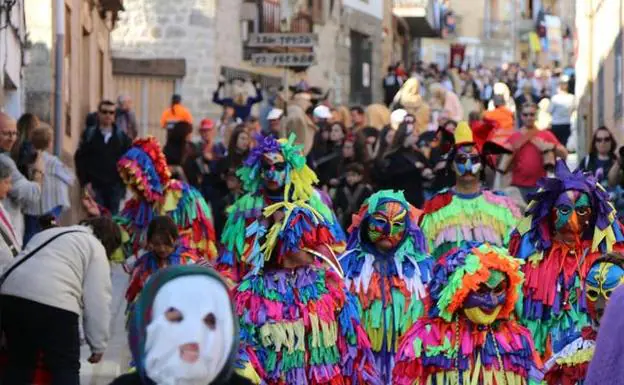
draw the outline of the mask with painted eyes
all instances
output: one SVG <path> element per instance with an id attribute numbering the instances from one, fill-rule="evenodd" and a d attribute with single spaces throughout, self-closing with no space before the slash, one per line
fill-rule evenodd
<path id="1" fill-rule="evenodd" d="M 611 262 L 601 261 L 594 264 L 590 269 L 587 276 L 585 286 L 585 290 L 587 302 L 588 312 L 593 322 L 598 326 L 603 313 L 609 299 L 614 290 L 624 282 L 624 269 L 620 266 Z"/>
<path id="2" fill-rule="evenodd" d="M 263 180 L 263 184 L 266 189 L 272 192 L 277 192 L 283 188 L 285 184 L 287 175 L 287 165 L 283 156 L 279 153 L 268 153 L 263 156 L 261 167 L 261 176 Z"/>
<path id="3" fill-rule="evenodd" d="M 482 168 L 481 158 L 474 146 L 470 145 L 460 147 L 455 155 L 454 160 L 454 165 L 455 171 L 458 176 L 473 175 L 478 175 Z"/>
<path id="4" fill-rule="evenodd" d="M 592 214 L 592 209 L 589 196 L 585 193 L 574 190 L 568 190 L 561 194 L 556 201 L 552 214 L 553 218 L 554 227 L 557 233 L 572 235 L 576 237 L 580 237 L 590 225 Z"/>
<path id="5" fill-rule="evenodd" d="M 491 270 L 487 281 L 481 283 L 477 290 L 471 291 L 464 301 L 464 313 L 467 318 L 475 324 L 482 325 L 490 325 L 496 320 L 507 299 L 507 291 L 509 286 L 509 282 L 505 274 L 496 270 Z"/>
<path id="6" fill-rule="evenodd" d="M 375 212 L 369 217 L 368 222 L 367 231 L 368 237 L 378 250 L 383 251 L 387 251 L 395 249 L 401 242 L 404 238 L 406 227 L 406 220 L 408 212 L 404 206 L 397 202 L 386 202 L 381 204 Z"/>

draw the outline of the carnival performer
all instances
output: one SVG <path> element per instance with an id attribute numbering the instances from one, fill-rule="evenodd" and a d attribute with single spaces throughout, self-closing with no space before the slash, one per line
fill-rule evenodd
<path id="1" fill-rule="evenodd" d="M 521 322 L 532 332 L 538 352 L 546 359 L 579 337 L 583 327 L 588 325 L 587 308 L 582 292 L 582 286 L 590 267 L 600 255 L 613 251 L 618 252 L 624 250 L 622 242 L 624 238 L 621 225 L 617 219 L 615 210 L 608 200 L 608 195 L 592 176 L 586 176 L 580 171 L 571 172 L 563 161 L 557 161 L 554 178 L 542 178 L 537 185 L 541 188 L 533 195 L 524 218 L 515 230 L 509 247 L 512 255 L 527 262 L 522 266 L 525 277 L 523 288 L 524 296 L 519 314 Z"/>
<path id="2" fill-rule="evenodd" d="M 167 216 L 157 216 L 152 219 L 149 225 L 147 232 L 147 248 L 149 251 L 142 255 L 134 264 L 130 281 L 126 294 L 126 299 L 128 304 L 132 304 L 149 278 L 156 272 L 161 269 L 170 266 L 192 264 L 196 262 L 199 258 L 178 242 L 179 235 L 177 227 L 171 218 Z"/>
<path id="3" fill-rule="evenodd" d="M 465 242 L 486 242 L 492 245 L 507 247 L 511 232 L 521 218 L 521 212 L 510 198 L 482 187 L 481 176 L 486 164 L 486 155 L 504 151 L 497 146 L 488 144 L 488 151 L 484 151 L 486 144 L 477 142 L 467 122 L 460 122 L 455 131 L 455 145 L 449 156 L 449 160 L 456 175 L 456 185 L 452 188 L 443 190 L 428 200 L 425 204 L 420 226 L 429 244 L 429 250 L 434 258 L 438 258 L 452 248 L 461 246 Z"/>
<path id="4" fill-rule="evenodd" d="M 417 224 L 420 211 L 407 202 L 402 192 L 383 190 L 372 195 L 362 206 L 349 229 L 349 238 L 346 251 L 339 260 L 344 271 L 346 284 L 351 293 L 358 297 L 361 305 L 360 312 L 362 323 L 369 337 L 376 360 L 376 364 L 384 384 L 391 384 L 393 362 L 399 341 L 416 320 L 425 313 L 423 300 L 426 295 L 425 285 L 430 279 L 432 263 L 426 252 L 426 242 Z"/>
<path id="5" fill-rule="evenodd" d="M 584 285 L 584 292 L 591 324 L 581 329 L 581 336 L 566 346 L 560 351 L 553 355 L 545 364 L 545 379 L 548 385 L 583 385 L 588 370 L 589 364 L 593 357 L 598 329 L 606 306 L 613 291 L 624 283 L 624 259 L 620 254 L 610 253 L 597 259 L 590 267 Z"/>
<path id="6" fill-rule="evenodd" d="M 356 297 L 348 292 L 340 272 L 340 268 L 327 245 L 335 241 L 324 216 L 303 200 L 293 202 L 281 201 L 264 209 L 266 223 L 264 244 L 256 246 L 263 251 L 261 255 L 244 260 L 250 273 L 246 275 L 235 289 L 235 302 L 241 325 L 242 339 L 258 357 L 259 366 L 254 367 L 263 380 L 270 385 L 303 384 L 343 384 L 347 385 L 368 384 L 381 385 L 377 372 L 369 340 L 361 323 L 358 311 L 360 305 Z"/>
<path id="7" fill-rule="evenodd" d="M 344 248 L 345 235 L 333 212 L 324 202 L 314 185 L 318 181 L 315 174 L 306 164 L 306 160 L 301 151 L 303 147 L 295 144 L 295 135 L 291 134 L 289 138 L 276 140 L 272 137 L 258 137 L 256 146 L 245 161 L 244 166 L 237 171 L 246 193 L 231 206 L 221 240 L 225 249 L 218 260 L 219 271 L 233 281 L 238 281 L 247 273 L 250 266 L 259 266 L 258 260 L 268 259 L 270 255 L 266 253 L 267 238 L 271 235 L 274 239 L 277 234 L 271 234 L 267 225 L 270 216 L 267 212 L 291 210 L 293 202 L 299 202 L 320 215 L 317 219 L 325 224 L 330 232 L 325 244 L 335 252 L 342 252 Z"/>
<path id="8" fill-rule="evenodd" d="M 137 371 L 125 374 L 113 381 L 110 385 L 168 385 L 172 384 L 223 385 L 248 385 L 260 383 L 260 379 L 250 366 L 241 360 L 238 321 L 230 296 L 228 286 L 216 272 L 210 268 L 190 265 L 178 265 L 160 270 L 148 281 L 140 295 L 130 319 L 128 342 Z"/>
<path id="9" fill-rule="evenodd" d="M 462 247 L 452 249 L 438 260 L 433 269 L 433 277 L 429 287 L 431 305 L 428 316 L 417 321 L 404 337 L 399 348 L 393 373 L 393 385 L 454 385 L 458 384 L 493 385 L 540 384 L 542 378 L 540 357 L 535 350 L 530 332 L 513 320 L 512 314 L 523 278 L 520 268 L 520 261 L 511 257 L 505 249 L 487 244 L 465 243 Z"/>
<path id="10" fill-rule="evenodd" d="M 133 193 L 133 197 L 127 201 L 121 213 L 115 218 L 124 232 L 124 253 L 126 257 L 138 254 L 146 245 L 147 228 L 152 219 L 158 215 L 168 215 L 178 227 L 181 243 L 202 258 L 213 260 L 216 256 L 216 237 L 212 221 L 212 214 L 209 206 L 197 190 L 185 183 L 171 178 L 171 174 L 160 145 L 154 136 L 135 140 L 132 146 L 118 162 L 118 168 L 121 178 Z M 101 207 L 96 206 L 90 197 L 82 201 L 90 215 L 105 214 Z"/>

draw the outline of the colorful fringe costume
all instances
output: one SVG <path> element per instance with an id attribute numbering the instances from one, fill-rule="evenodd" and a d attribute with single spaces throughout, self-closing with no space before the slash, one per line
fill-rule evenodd
<path id="1" fill-rule="evenodd" d="M 127 201 L 117 220 L 125 234 L 124 241 L 124 251 L 126 255 L 136 255 L 146 243 L 146 230 L 152 218 L 156 215 L 166 215 L 172 218 L 178 227 L 182 242 L 199 256 L 211 260 L 216 257 L 215 233 L 212 221 L 212 214 L 209 206 L 199 192 L 185 183 L 172 179 L 166 160 L 159 144 L 155 138 L 136 139 L 132 146 L 118 162 L 118 169 L 123 181 L 135 192 L 135 196 Z"/>
<path id="2" fill-rule="evenodd" d="M 277 213 L 289 215 L 295 207 L 304 207 L 310 212 L 314 213 L 315 220 L 324 224 L 320 233 L 313 235 L 322 237 L 318 241 L 325 244 L 335 252 L 343 252 L 345 235 L 332 211 L 323 201 L 319 193 L 313 186 L 318 180 L 315 174 L 306 164 L 305 158 L 301 152 L 301 146 L 295 144 L 295 135 L 291 134 L 288 140 L 277 140 L 272 137 L 258 137 L 257 143 L 242 167 L 237 172 L 247 193 L 239 199 L 230 207 L 226 224 L 221 239 L 224 249 L 218 260 L 218 269 L 228 278 L 237 282 L 249 272 L 248 268 L 253 268 L 253 274 L 257 274 L 265 259 L 269 259 L 267 244 L 274 241 L 280 231 L 280 228 L 270 228 L 271 217 Z M 285 178 L 282 196 L 273 196 L 264 188 L 261 166 L 264 157 L 273 154 L 282 155 L 285 165 Z M 313 236 L 306 229 L 300 236 Z"/>
<path id="3" fill-rule="evenodd" d="M 487 190 L 478 190 L 480 178 L 484 170 L 484 164 L 492 167 L 492 155 L 507 152 L 504 148 L 493 142 L 476 137 L 467 122 L 459 122 L 454 134 L 454 147 L 449 156 L 449 162 L 452 162 L 458 181 L 462 178 L 470 177 L 475 188 L 475 193 L 470 195 L 458 193 L 454 188 L 443 190 L 430 199 L 425 204 L 420 226 L 425 237 L 429 243 L 429 250 L 433 258 L 437 259 L 454 247 L 460 247 L 467 242 L 487 243 L 498 246 L 508 246 L 509 235 L 520 219 L 522 214 L 513 201 L 503 195 Z"/>
<path id="4" fill-rule="evenodd" d="M 509 241 L 509 235 L 523 215 L 512 200 L 507 197 L 491 191 L 484 190 L 474 195 L 467 196 L 458 193 L 453 189 L 448 189 L 440 192 L 425 203 L 420 225 L 424 235 L 429 242 L 429 249 L 433 257 L 437 259 L 453 247 L 459 247 L 466 242 L 486 242 L 494 245 L 506 247 Z"/>
<path id="5" fill-rule="evenodd" d="M 285 207 L 285 216 L 266 231 L 267 239 L 262 248 L 264 252 L 257 257 L 243 260 L 253 264 L 247 268 L 251 272 L 244 277 L 235 290 L 235 302 L 241 325 L 241 338 L 257 355 L 256 370 L 264 381 L 271 385 L 300 384 L 330 384 L 334 385 L 381 384 L 376 371 L 369 340 L 360 322 L 358 299 L 348 292 L 338 270 L 325 267 L 321 261 L 329 261 L 331 265 L 337 264 L 325 245 L 334 243 L 334 239 L 323 216 L 302 201 L 293 203 L 281 202 Z M 293 268 L 282 268 L 284 263 L 303 252 L 316 259 L 308 264 L 299 264 Z M 264 210 L 267 217 L 272 216 L 267 211 L 279 209 L 269 207 Z M 317 249 L 329 253 L 324 256 Z"/>
<path id="6" fill-rule="evenodd" d="M 393 373 L 394 385 L 496 385 L 539 384 L 542 378 L 540 358 L 535 352 L 531 335 L 529 331 L 510 319 L 522 280 L 518 261 L 508 255 L 505 249 L 488 245 L 466 244 L 463 248 L 453 249 L 439 260 L 433 270 L 433 278 L 430 284 L 431 307 L 428 318 L 423 318 L 416 322 L 403 339 L 396 357 L 396 363 Z M 503 300 L 496 308 L 495 318 L 491 324 L 476 324 L 468 319 L 465 301 L 491 279 L 495 271 L 508 283 L 501 296 Z"/>
<path id="7" fill-rule="evenodd" d="M 538 350 L 546 359 L 579 337 L 583 327 L 588 325 L 587 311 L 582 286 L 589 268 L 602 253 L 623 250 L 624 235 L 613 206 L 609 203 L 606 191 L 590 176 L 586 176 L 580 171 L 570 172 L 564 162 L 558 161 L 555 178 L 544 178 L 539 182 L 540 190 L 533 195 L 524 218 L 513 233 L 509 248 L 512 255 L 525 261 L 523 269 L 526 278 L 523 287 L 524 297 L 519 310 L 520 320 L 532 333 Z M 555 203 L 562 194 L 569 191 L 587 194 L 592 214 L 585 231 L 577 240 L 575 247 L 554 239 L 553 213 Z"/>
<path id="8" fill-rule="evenodd" d="M 566 346 L 559 352 L 554 355 L 546 362 L 545 367 L 546 371 L 545 378 L 546 383 L 550 385 L 582 385 L 586 376 L 589 364 L 593 356 L 596 342 L 597 332 L 593 327 L 587 326 L 582 329 L 581 336 Z"/>
<path id="9" fill-rule="evenodd" d="M 168 256 L 166 260 L 162 261 L 152 252 L 148 252 L 142 255 L 134 264 L 130 281 L 126 294 L 126 299 L 129 304 L 133 302 L 142 289 L 149 278 L 157 271 L 163 268 L 170 266 L 194 264 L 199 258 L 183 246 L 178 246 L 172 254 Z"/>
<path id="10" fill-rule="evenodd" d="M 355 216 L 349 231 L 350 235 L 346 251 L 339 259 L 345 274 L 345 282 L 351 293 L 359 298 L 361 305 L 360 313 L 363 325 L 369 337 L 376 360 L 377 367 L 385 384 L 392 384 L 391 373 L 399 341 L 416 320 L 426 312 L 423 300 L 426 295 L 425 284 L 430 280 L 432 261 L 427 255 L 425 239 L 417 225 L 419 211 L 405 200 L 402 192 L 385 190 L 373 194 L 364 204 Z M 380 251 L 367 235 L 367 227 L 370 219 L 385 203 L 398 203 L 405 213 L 405 231 L 399 244 L 387 253 Z"/>
<path id="11" fill-rule="evenodd" d="M 552 356 L 545 364 L 545 379 L 548 385 L 580 385 L 584 384 L 596 345 L 597 333 L 602 317 L 602 313 L 616 289 L 624 283 L 624 260 L 620 254 L 609 253 L 600 257 L 590 266 L 584 285 L 585 298 L 587 302 L 588 313 L 591 321 L 591 325 L 583 328 L 580 337 Z"/>

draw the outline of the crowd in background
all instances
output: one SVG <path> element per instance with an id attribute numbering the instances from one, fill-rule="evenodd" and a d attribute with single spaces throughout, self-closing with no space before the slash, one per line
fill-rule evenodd
<path id="1" fill-rule="evenodd" d="M 453 132 L 459 121 L 468 121 L 476 137 L 493 138 L 508 147 L 512 155 L 497 158 L 498 170 L 490 172 L 484 181 L 487 187 L 506 191 L 523 203 L 557 158 L 566 158 L 568 149 L 575 149 L 574 122 L 575 118 L 574 73 L 570 68 L 540 68 L 530 72 L 516 64 L 507 64 L 497 68 L 441 69 L 436 65 L 419 62 L 406 69 L 401 62 L 389 67 L 383 82 L 384 103 L 365 105 L 333 105 L 318 90 L 303 83 L 291 88 L 290 93 L 236 80 L 228 83 L 223 79 L 214 93 L 213 102 L 222 106 L 221 118 L 195 120 L 179 95 L 173 95 L 170 106 L 162 112 L 161 125 L 167 132 L 164 152 L 174 176 L 198 188 L 212 207 L 218 234 L 224 225 L 226 208 L 244 192 L 236 173 L 260 134 L 286 137 L 288 132 L 296 132 L 305 149 L 308 163 L 317 174 L 320 187 L 332 198 L 337 215 L 345 227 L 349 225 L 351 215 L 372 192 L 381 189 L 403 190 L 409 202 L 419 208 L 436 192 L 454 185 L 454 176 L 445 158 L 453 142 Z M 39 218 L 57 218 L 70 206 L 68 190 L 75 181 L 71 171 L 49 152 L 52 130 L 31 114 L 24 114 L 13 131 L 2 132 L 2 147 L 30 190 L 20 187 L 19 208 L 13 208 L 15 200 L 4 204 L 22 241 L 27 241 L 39 228 Z M 103 100 L 95 112 L 87 116 L 85 127 L 75 158 L 77 180 L 84 191 L 112 213 L 116 213 L 126 192 L 114 165 L 139 132 L 130 97 L 123 95 L 115 102 Z M 601 127 L 594 134 L 589 155 L 577 164 L 598 177 L 610 191 L 615 203 L 620 203 L 620 163 L 615 138 L 607 127 Z M 39 178 L 46 167 L 56 178 Z M 41 187 L 39 196 L 34 185 Z"/>

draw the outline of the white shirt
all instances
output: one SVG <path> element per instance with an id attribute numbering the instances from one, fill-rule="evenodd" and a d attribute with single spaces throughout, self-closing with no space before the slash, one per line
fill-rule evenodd
<path id="1" fill-rule="evenodd" d="M 551 115 L 552 119 L 551 124 L 554 125 L 571 124 L 571 118 L 574 108 L 574 104 L 575 100 L 574 95 L 568 93 L 564 93 L 560 92 L 551 97 L 550 105 L 548 110 Z"/>

